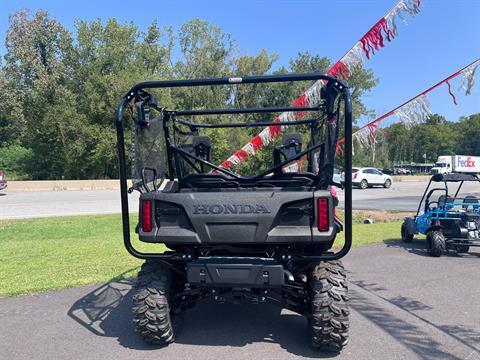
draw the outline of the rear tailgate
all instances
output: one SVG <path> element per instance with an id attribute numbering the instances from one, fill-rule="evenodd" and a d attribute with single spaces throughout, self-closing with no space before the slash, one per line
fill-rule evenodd
<path id="1" fill-rule="evenodd" d="M 333 220 L 333 202 L 330 192 L 326 191 L 307 192 L 291 191 L 221 191 L 217 192 L 153 193 L 143 194 L 140 199 L 151 199 L 155 213 L 154 229 L 148 233 L 143 232 L 140 226 L 139 236 L 142 241 L 183 244 L 189 243 L 218 244 L 264 243 L 308 242 L 326 240 L 331 240 L 334 231 Z M 320 196 L 327 199 L 331 222 L 332 226 L 326 232 L 319 234 L 315 217 L 314 197 Z"/>

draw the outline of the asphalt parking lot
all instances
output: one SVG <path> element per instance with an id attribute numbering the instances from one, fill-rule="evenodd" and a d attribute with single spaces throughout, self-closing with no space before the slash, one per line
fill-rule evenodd
<path id="1" fill-rule="evenodd" d="M 100 286 L 90 286 L 15 298 L 0 299 L 0 339 L 1 357 L 5 359 L 143 359 L 147 358 L 178 359 L 291 359 L 298 358 L 373 359 L 480 359 L 480 291 L 479 252 L 461 256 L 452 255 L 436 258 L 426 256 L 423 241 L 417 241 L 408 247 L 394 239 L 386 239 L 384 244 L 355 248 L 344 260 L 350 276 L 351 333 L 349 346 L 340 354 L 324 354 L 313 352 L 309 347 L 306 334 L 306 320 L 302 316 L 267 305 L 233 305 L 204 303 L 189 311 L 184 320 L 183 330 L 176 343 L 166 348 L 155 348 L 144 345 L 132 329 L 130 310 L 131 281 L 119 279 Z"/>
<path id="2" fill-rule="evenodd" d="M 30 191 L 26 192 L 14 191 L 4 191 L 0 192 L 0 219 L 33 218 L 38 217 L 61 216 L 102 214 L 121 213 L 120 196 L 119 190 L 73 190 L 71 191 Z M 138 212 L 138 192 L 129 195 L 131 211 Z"/>
<path id="3" fill-rule="evenodd" d="M 429 181 L 413 181 L 395 182 L 395 179 L 392 187 L 388 189 L 381 187 L 370 188 L 363 190 L 357 188 L 353 189 L 353 205 L 354 209 L 369 210 L 384 210 L 407 211 L 416 211 L 420 200 Z M 468 194 L 480 196 L 480 184 L 470 183 L 463 183 L 461 194 Z M 342 190 L 337 190 L 341 206 L 343 205 L 344 193 Z M 457 185 L 450 186 L 449 192 L 456 193 Z M 442 187 L 441 183 L 435 187 Z"/>

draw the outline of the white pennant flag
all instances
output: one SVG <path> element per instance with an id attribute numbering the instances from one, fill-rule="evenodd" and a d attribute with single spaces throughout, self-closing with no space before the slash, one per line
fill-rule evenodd
<path id="1" fill-rule="evenodd" d="M 399 119 L 407 127 L 405 128 L 410 128 L 415 125 L 425 122 L 428 117 L 432 115 L 426 95 L 421 95 L 393 112 Z"/>
<path id="2" fill-rule="evenodd" d="M 471 89 L 473 88 L 475 80 L 475 73 L 477 69 L 480 64 L 480 59 L 470 65 L 461 72 L 462 75 L 461 86 L 465 91 L 465 95 L 470 95 L 471 93 Z"/>

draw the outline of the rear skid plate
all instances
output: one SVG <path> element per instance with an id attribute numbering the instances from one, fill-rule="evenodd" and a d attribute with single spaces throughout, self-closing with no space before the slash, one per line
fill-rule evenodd
<path id="1" fill-rule="evenodd" d="M 247 261 L 238 259 L 201 259 L 187 263 L 187 280 L 190 284 L 217 287 L 250 287 L 265 288 L 280 287 L 284 285 L 284 271 L 283 266 L 272 261 L 265 261 L 254 259 Z"/>

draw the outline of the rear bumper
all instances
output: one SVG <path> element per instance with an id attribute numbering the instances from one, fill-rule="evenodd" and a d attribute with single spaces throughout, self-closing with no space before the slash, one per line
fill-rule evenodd
<path id="1" fill-rule="evenodd" d="M 197 260 L 187 263 L 187 281 L 191 284 L 199 286 L 212 287 L 236 287 L 269 288 L 281 287 L 284 283 L 284 270 L 282 265 L 276 263 L 270 259 L 252 258 L 200 258 Z"/>

